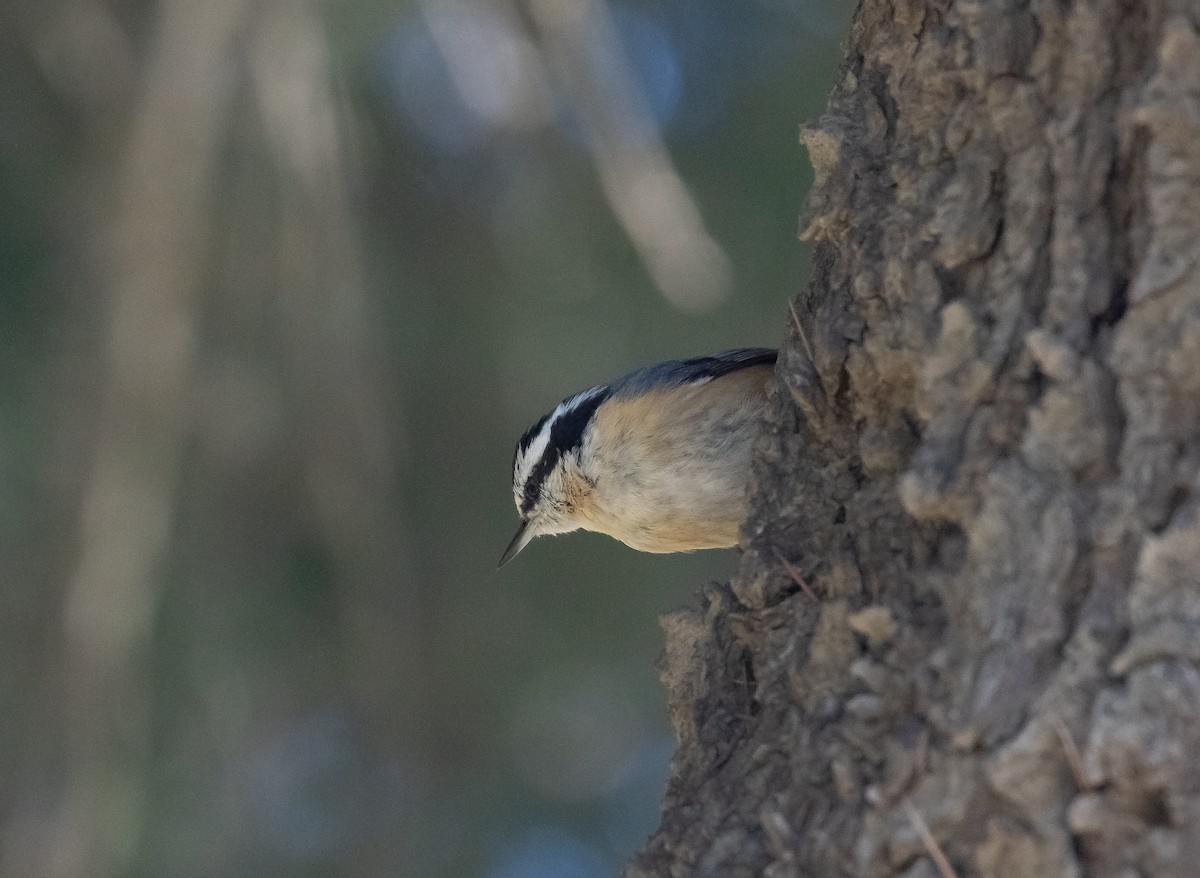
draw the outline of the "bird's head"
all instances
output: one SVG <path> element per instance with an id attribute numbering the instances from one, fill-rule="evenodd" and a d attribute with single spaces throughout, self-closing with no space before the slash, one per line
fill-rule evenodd
<path id="1" fill-rule="evenodd" d="M 521 518 L 521 525 L 501 558 L 500 566 L 515 557 L 534 537 L 566 533 L 580 528 L 579 508 L 587 499 L 595 481 L 588 468 L 588 439 L 595 412 L 611 393 L 607 386 L 598 386 L 566 399 L 525 433 L 516 446 L 513 464 L 513 488 L 514 500 Z"/>

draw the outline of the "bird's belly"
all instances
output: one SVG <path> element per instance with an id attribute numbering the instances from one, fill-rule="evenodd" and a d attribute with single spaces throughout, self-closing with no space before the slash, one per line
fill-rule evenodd
<path id="1" fill-rule="evenodd" d="M 597 505 L 585 526 L 611 536 L 639 551 L 658 553 L 684 552 L 701 549 L 730 547 L 737 544 L 740 528 L 747 511 L 746 495 L 749 465 L 733 467 L 727 460 L 720 478 L 715 478 L 712 465 L 689 467 L 685 464 L 640 480 L 636 485 L 626 484 Z"/>
<path id="2" fill-rule="evenodd" d="M 760 428 L 765 400 L 756 394 L 741 395 L 733 406 L 700 405 L 706 400 L 698 395 L 692 411 L 648 410 L 642 414 L 646 422 L 626 431 L 627 440 L 596 451 L 599 475 L 587 510 L 581 509 L 584 527 L 607 534 L 640 551 L 663 553 L 735 546 L 746 514 L 752 446 Z"/>

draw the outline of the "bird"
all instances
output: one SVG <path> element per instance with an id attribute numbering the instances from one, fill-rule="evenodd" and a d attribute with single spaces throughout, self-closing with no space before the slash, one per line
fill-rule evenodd
<path id="1" fill-rule="evenodd" d="M 503 567 L 537 536 L 558 535 L 581 529 L 606 534 L 641 552 L 669 553 L 735 546 L 746 514 L 751 452 L 767 409 L 767 386 L 779 352 L 773 348 L 743 348 L 691 359 L 673 360 L 641 368 L 608 384 L 595 386 L 569 397 L 535 423 L 518 441 L 513 456 L 513 496 L 522 522 L 498 564 Z"/>

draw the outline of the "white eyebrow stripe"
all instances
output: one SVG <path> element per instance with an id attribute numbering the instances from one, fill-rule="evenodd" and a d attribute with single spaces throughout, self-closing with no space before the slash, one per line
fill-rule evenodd
<path id="1" fill-rule="evenodd" d="M 524 486 L 530 475 L 533 467 L 545 452 L 549 442 L 550 430 L 554 419 L 552 415 L 519 458 L 514 479 L 514 494 L 519 497 L 523 492 Z"/>
<path id="2" fill-rule="evenodd" d="M 550 421 L 551 422 L 577 408 L 583 403 L 607 389 L 605 385 L 590 388 L 560 403 Z"/>

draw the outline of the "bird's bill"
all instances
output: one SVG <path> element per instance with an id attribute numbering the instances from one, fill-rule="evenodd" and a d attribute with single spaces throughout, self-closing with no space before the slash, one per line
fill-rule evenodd
<path id="1" fill-rule="evenodd" d="M 498 568 L 501 567 L 518 554 L 536 535 L 528 520 L 522 523 L 499 561 Z"/>

